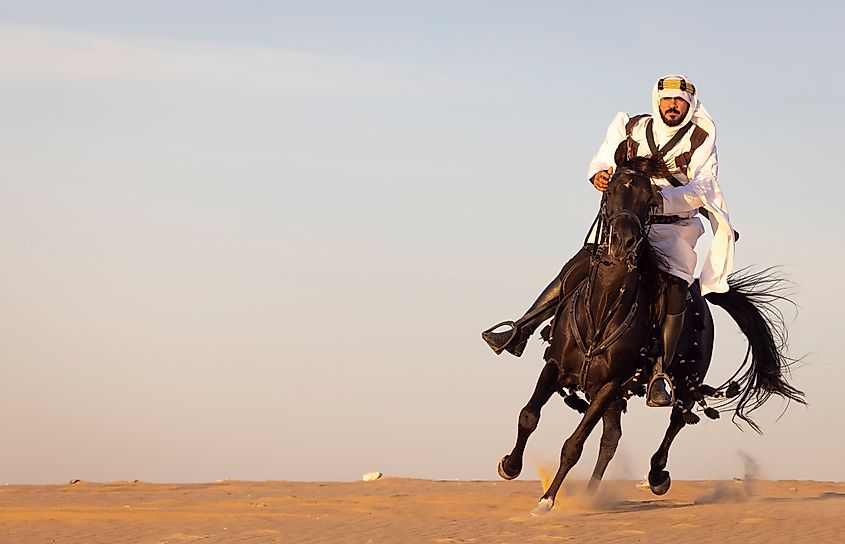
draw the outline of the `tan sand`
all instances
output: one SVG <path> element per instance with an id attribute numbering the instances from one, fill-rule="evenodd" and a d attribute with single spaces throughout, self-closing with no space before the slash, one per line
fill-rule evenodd
<path id="1" fill-rule="evenodd" d="M 434 481 L 385 477 L 375 482 L 332 483 L 296 482 L 222 482 L 211 484 L 155 484 L 124 482 L 101 484 L 81 482 L 72 485 L 0 486 L 0 544 L 82 543 L 86 544 L 220 542 L 243 543 L 436 543 L 659 542 L 826 543 L 845 542 L 845 483 L 801 481 L 759 481 L 750 486 L 744 482 L 678 481 L 660 498 L 628 481 L 606 482 L 596 499 L 583 494 L 584 482 L 570 482 L 558 498 L 555 510 L 538 519 L 529 515 L 541 492 L 537 481 L 492 482 Z"/>

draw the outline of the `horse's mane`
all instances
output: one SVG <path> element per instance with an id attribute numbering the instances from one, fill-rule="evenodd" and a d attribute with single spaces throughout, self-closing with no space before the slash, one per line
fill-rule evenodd
<path id="1" fill-rule="evenodd" d="M 672 175 L 669 169 L 661 157 L 634 157 L 626 160 L 617 166 L 621 168 L 627 168 L 633 170 L 642 175 L 648 178 L 667 178 Z"/>

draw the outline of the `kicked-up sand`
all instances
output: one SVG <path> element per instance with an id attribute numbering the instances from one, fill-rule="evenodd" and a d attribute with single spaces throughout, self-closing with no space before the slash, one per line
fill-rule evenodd
<path id="1" fill-rule="evenodd" d="M 584 481 L 569 482 L 560 493 L 554 510 L 538 518 L 529 515 L 541 493 L 538 481 L 436 481 L 400 478 L 385 478 L 370 482 L 249 482 L 229 481 L 207 484 L 154 484 L 135 482 L 0 486 L 0 544 L 80 543 L 89 544 L 222 542 L 231 543 L 444 543 L 665 542 L 673 544 L 711 542 L 766 543 L 845 543 L 845 483 L 802 481 L 675 481 L 667 494 L 658 498 L 632 481 L 607 481 L 595 497 L 586 496 Z"/>

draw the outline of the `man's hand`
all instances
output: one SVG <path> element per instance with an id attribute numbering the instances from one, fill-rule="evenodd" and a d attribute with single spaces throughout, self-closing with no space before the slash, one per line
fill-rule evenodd
<path id="1" fill-rule="evenodd" d="M 596 189 L 602 192 L 606 191 L 608 183 L 613 173 L 613 167 L 611 167 L 606 170 L 600 171 L 595 174 L 593 178 L 593 184 Z"/>

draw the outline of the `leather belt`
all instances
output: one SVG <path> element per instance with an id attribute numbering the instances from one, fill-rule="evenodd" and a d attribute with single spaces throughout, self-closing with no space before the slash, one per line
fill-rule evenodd
<path id="1" fill-rule="evenodd" d="M 650 217 L 647 222 L 649 224 L 670 224 L 678 222 L 689 218 L 676 215 L 656 215 Z"/>

